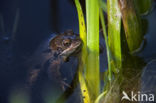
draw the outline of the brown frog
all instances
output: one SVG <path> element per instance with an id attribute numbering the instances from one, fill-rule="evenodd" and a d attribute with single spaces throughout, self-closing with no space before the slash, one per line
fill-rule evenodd
<path id="1" fill-rule="evenodd" d="M 78 35 L 74 34 L 72 30 L 65 32 L 56 36 L 50 40 L 48 45 L 46 49 L 48 50 L 42 52 L 40 55 L 43 55 L 38 57 L 37 61 L 41 61 L 37 63 L 32 64 L 34 65 L 32 66 L 31 67 L 31 71 L 30 69 L 29 77 L 28 81 L 31 86 L 38 78 L 39 76 L 42 72 L 45 72 L 49 78 L 55 81 L 60 84 L 60 85 L 64 90 L 64 86 L 68 86 L 69 88 L 69 85 L 65 83 L 62 77 L 61 78 L 60 67 L 62 63 L 67 62 L 67 61 L 70 56 L 74 56 L 78 54 L 78 53 L 81 49 L 81 46 L 82 42 Z"/>

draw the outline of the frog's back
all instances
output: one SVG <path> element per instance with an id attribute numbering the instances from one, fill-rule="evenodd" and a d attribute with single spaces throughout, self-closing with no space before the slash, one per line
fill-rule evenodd
<path id="1" fill-rule="evenodd" d="M 41 43 L 30 57 L 26 57 L 28 58 L 24 63 L 24 64 L 28 71 L 27 74 L 27 84 L 31 86 L 37 79 L 40 74 L 41 76 L 41 73 L 45 73 L 46 72 L 45 70 L 45 66 L 49 60 L 52 60 L 54 55 L 54 52 L 49 50 L 49 42 L 51 38 L 54 38 L 52 37 L 51 36 L 49 40 L 49 38 L 45 40 Z"/>

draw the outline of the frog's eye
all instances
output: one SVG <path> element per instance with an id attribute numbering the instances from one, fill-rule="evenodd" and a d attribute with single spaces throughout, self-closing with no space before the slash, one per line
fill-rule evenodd
<path id="1" fill-rule="evenodd" d="M 65 41 L 64 39 L 62 43 L 63 45 L 63 46 L 67 47 L 71 45 L 71 40 L 69 39 L 65 39 Z"/>

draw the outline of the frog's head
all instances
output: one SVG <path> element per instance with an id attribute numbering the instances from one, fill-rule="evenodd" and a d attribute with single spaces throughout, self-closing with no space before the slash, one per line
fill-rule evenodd
<path id="1" fill-rule="evenodd" d="M 74 34 L 73 31 L 68 31 L 64 33 L 63 33 L 59 35 L 58 35 L 51 40 L 50 41 L 49 46 L 51 50 L 56 52 L 65 59 L 74 54 L 78 53 L 80 50 L 82 42 L 78 35 Z"/>

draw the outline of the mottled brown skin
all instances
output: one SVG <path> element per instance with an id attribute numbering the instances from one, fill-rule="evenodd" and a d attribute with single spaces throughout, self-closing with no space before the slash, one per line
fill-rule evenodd
<path id="1" fill-rule="evenodd" d="M 45 59 L 46 58 L 50 60 L 45 60 L 41 62 L 45 62 L 44 63 L 40 63 L 41 65 L 41 67 L 36 69 L 31 70 L 30 74 L 29 75 L 29 84 L 32 85 L 37 79 L 41 72 L 46 71 L 47 74 L 50 80 L 51 78 L 55 81 L 60 84 L 60 85 L 64 90 L 64 86 L 68 86 L 69 88 L 69 85 L 64 82 L 61 76 L 60 69 L 61 64 L 67 61 L 67 59 L 71 56 L 75 56 L 79 52 L 81 47 L 81 43 L 82 43 L 80 38 L 71 31 L 68 31 L 58 35 L 50 40 L 48 48 L 50 49 L 50 53 L 49 54 L 43 55 Z M 49 63 L 47 68 L 44 68 L 44 66 L 47 61 Z M 39 58 L 37 59 L 41 59 L 43 58 Z"/>
<path id="2" fill-rule="evenodd" d="M 72 32 L 74 31 L 68 31 L 66 32 L 61 34 L 52 39 L 49 44 L 49 48 L 55 52 L 59 54 L 59 55 L 64 57 L 67 58 L 73 54 L 79 51 L 81 46 L 81 41 L 79 37 Z"/>

